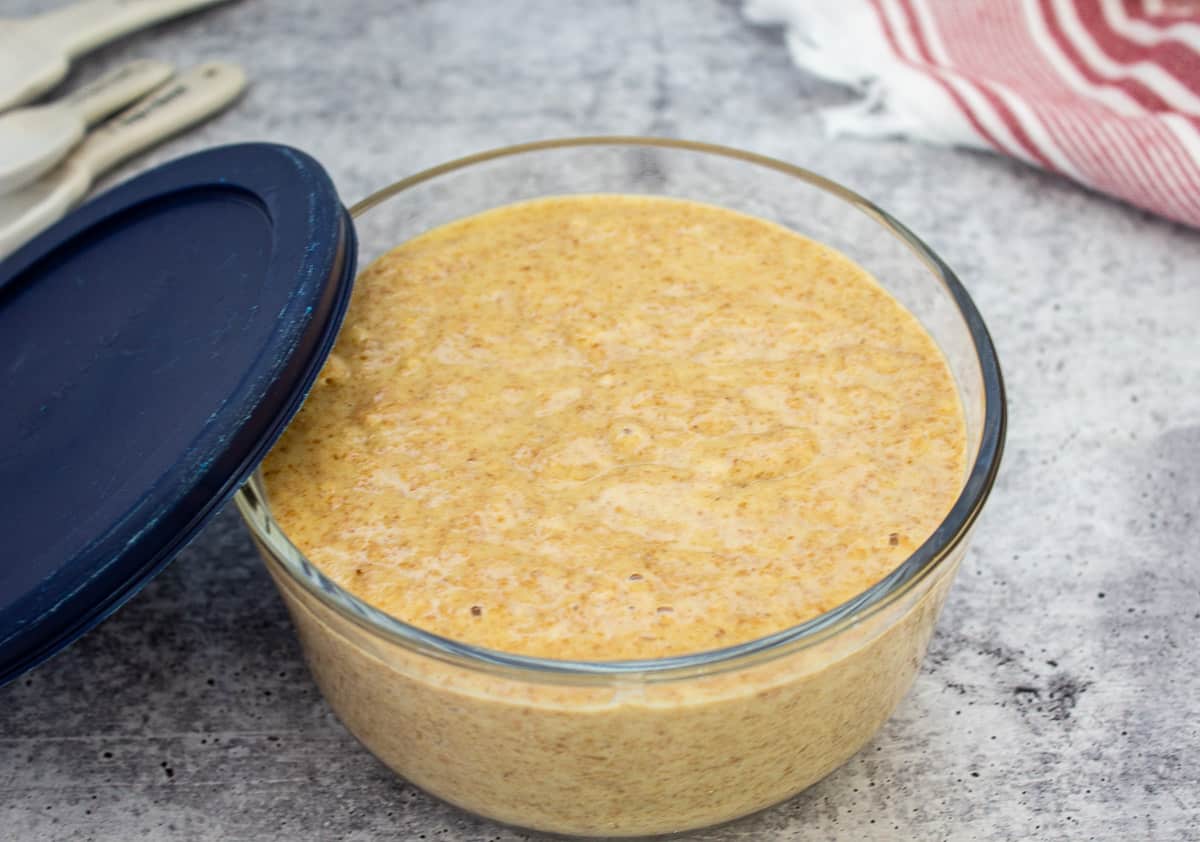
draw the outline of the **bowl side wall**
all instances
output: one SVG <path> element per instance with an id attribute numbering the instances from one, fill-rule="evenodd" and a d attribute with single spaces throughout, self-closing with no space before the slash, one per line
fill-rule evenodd
<path id="1" fill-rule="evenodd" d="M 935 573 L 899 601 L 840 634 L 782 658 L 746 669 L 672 682 L 614 682 L 606 686 L 539 685 L 450 665 L 377 638 L 298 587 L 266 548 L 259 546 L 292 617 L 313 675 L 333 710 L 363 745 L 402 777 L 441 799 L 506 824 L 568 835 L 640 836 L 683 831 L 727 821 L 785 800 L 831 772 L 864 746 L 888 718 L 915 678 L 963 551 L 962 547 Z"/>

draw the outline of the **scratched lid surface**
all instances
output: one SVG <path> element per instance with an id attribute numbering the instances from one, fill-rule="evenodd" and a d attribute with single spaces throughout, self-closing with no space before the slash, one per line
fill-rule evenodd
<path id="1" fill-rule="evenodd" d="M 0 513 L 0 685 L 54 654 L 116 610 L 172 559 L 250 475 L 298 409 L 333 344 L 349 298 L 356 264 L 356 239 L 350 219 L 323 167 L 299 150 L 271 144 L 246 144 L 212 149 L 165 164 L 104 194 L 55 225 L 0 263 Z"/>

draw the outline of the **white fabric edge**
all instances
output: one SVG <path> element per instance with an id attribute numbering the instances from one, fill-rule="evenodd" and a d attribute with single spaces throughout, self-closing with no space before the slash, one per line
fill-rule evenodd
<path id="1" fill-rule="evenodd" d="M 796 66 L 825 80 L 849 86 L 861 95 L 859 102 L 823 109 L 821 115 L 825 130 L 830 136 L 889 137 L 901 136 L 943 145 L 959 145 L 990 149 L 941 84 L 931 76 L 904 63 L 888 42 L 877 13 L 868 0 L 745 0 L 743 14 L 752 24 L 784 26 L 786 45 Z"/>

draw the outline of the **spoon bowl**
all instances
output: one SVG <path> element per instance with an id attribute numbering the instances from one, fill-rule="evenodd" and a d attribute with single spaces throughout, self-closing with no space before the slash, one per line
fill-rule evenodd
<path id="1" fill-rule="evenodd" d="M 37 30 L 20 21 L 10 20 L 0 20 L 0 110 L 28 101 L 52 87 L 66 75 L 69 66 L 67 55 L 37 36 Z"/>
<path id="2" fill-rule="evenodd" d="M 140 60 L 126 64 L 54 102 L 10 111 L 0 115 L 0 194 L 10 193 L 34 181 L 54 166 L 82 139 L 87 128 L 153 89 L 171 76 L 174 70 L 169 63 L 153 60 Z"/>

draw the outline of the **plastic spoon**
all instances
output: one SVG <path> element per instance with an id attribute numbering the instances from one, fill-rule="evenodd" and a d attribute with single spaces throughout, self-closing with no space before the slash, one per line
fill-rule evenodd
<path id="1" fill-rule="evenodd" d="M 0 258 L 4 257 L 58 219 L 84 197 L 97 177 L 123 160 L 216 113 L 234 101 L 245 87 L 245 75 L 237 65 L 209 61 L 159 88 L 90 134 L 60 167 L 16 192 L 0 197 Z"/>
<path id="2" fill-rule="evenodd" d="M 0 20 L 0 111 L 28 102 L 57 84 L 66 74 L 71 60 L 118 37 L 175 16 L 223 2 L 228 0 L 86 0 L 29 18 Z"/>
<path id="3" fill-rule="evenodd" d="M 164 61 L 140 60 L 125 65 L 55 102 L 13 110 L 0 115 L 0 194 L 11 192 L 33 181 L 52 167 L 80 141 L 86 129 L 160 85 L 172 75 L 173 67 Z"/>

